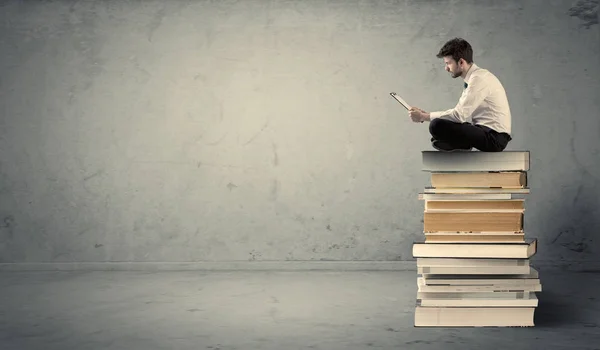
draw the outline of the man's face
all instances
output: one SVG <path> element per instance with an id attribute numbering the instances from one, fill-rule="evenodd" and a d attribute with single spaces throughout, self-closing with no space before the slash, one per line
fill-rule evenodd
<path id="1" fill-rule="evenodd" d="M 445 56 L 444 59 L 445 66 L 445 70 L 449 72 L 453 78 L 456 78 L 461 76 L 463 72 L 463 70 L 459 64 L 450 56 Z M 459 60 L 462 61 L 462 59 Z"/>

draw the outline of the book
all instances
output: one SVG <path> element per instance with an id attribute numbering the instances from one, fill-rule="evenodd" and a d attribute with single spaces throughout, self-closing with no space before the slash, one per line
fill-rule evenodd
<path id="1" fill-rule="evenodd" d="M 511 258 L 515 259 L 522 258 L 531 258 L 537 251 L 537 239 L 531 238 L 527 238 L 524 243 L 437 243 L 415 242 L 412 249 L 413 257 L 452 258 Z"/>
<path id="2" fill-rule="evenodd" d="M 463 275 L 457 274 L 422 274 L 423 279 L 427 285 L 512 285 L 516 286 L 529 285 L 536 285 L 540 283 L 539 274 L 536 269 L 530 267 L 530 273 L 524 274 L 500 274 L 496 275 L 476 274 Z"/>
<path id="3" fill-rule="evenodd" d="M 435 188 L 508 188 L 525 188 L 527 185 L 527 172 L 467 172 L 459 173 L 451 172 L 445 173 L 441 172 L 431 173 L 431 186 Z"/>
<path id="4" fill-rule="evenodd" d="M 418 267 L 425 266 L 445 266 L 468 267 L 481 266 L 485 267 L 490 266 L 530 266 L 529 259 L 524 259 L 518 258 L 514 259 L 508 258 L 434 258 L 420 257 L 415 260 Z"/>
<path id="5" fill-rule="evenodd" d="M 516 243 L 523 243 L 525 240 L 525 234 L 498 235 L 456 234 L 435 234 L 425 233 L 425 243 L 470 243 L 468 242 L 476 243 L 507 243 L 511 242 Z"/>
<path id="6" fill-rule="evenodd" d="M 530 188 L 474 188 L 458 187 L 460 188 L 452 187 L 453 188 L 447 187 L 443 188 L 425 187 L 424 192 L 427 193 L 434 193 L 439 194 L 443 193 L 450 194 L 502 194 L 506 193 L 511 194 L 513 193 L 518 194 L 530 194 Z"/>
<path id="7" fill-rule="evenodd" d="M 531 271 L 531 267 L 527 266 L 464 266 L 466 267 L 458 266 L 434 266 L 430 267 L 417 267 L 417 273 L 425 275 L 430 273 L 439 274 L 455 274 L 474 275 L 486 275 L 525 274 Z"/>
<path id="8" fill-rule="evenodd" d="M 525 278 L 520 276 L 533 276 L 537 271 L 529 265 L 529 259 L 471 259 L 417 258 L 417 273 L 428 279 L 439 279 L 443 278 L 456 280 L 460 278 L 464 279 L 471 278 L 494 278 L 504 276 L 514 276 L 510 278 Z"/>
<path id="9" fill-rule="evenodd" d="M 489 172 L 498 171 L 502 172 L 515 171 L 528 171 L 530 167 L 530 155 L 528 151 L 481 152 L 477 151 L 469 152 L 450 152 L 428 151 L 422 151 L 422 170 L 430 172 Z"/>
<path id="10" fill-rule="evenodd" d="M 447 293 L 425 292 L 417 292 L 417 306 L 438 307 L 538 307 L 538 300 L 535 292 L 465 292 Z"/>
<path id="11" fill-rule="evenodd" d="M 534 326 L 534 317 L 535 307 L 430 307 L 416 306 L 415 313 L 415 327 L 512 327 L 529 327 Z"/>
<path id="12" fill-rule="evenodd" d="M 424 213 L 524 213 L 524 209 L 502 208 L 493 209 L 489 208 L 462 208 L 457 206 L 456 208 L 426 208 Z"/>
<path id="13" fill-rule="evenodd" d="M 436 212 L 424 211 L 424 232 L 434 232 L 438 231 L 455 232 L 503 231 L 504 232 L 522 232 L 524 227 L 523 222 L 524 213 L 519 212 Z"/>
<path id="14" fill-rule="evenodd" d="M 425 210 L 441 209 L 460 210 L 465 210 L 474 209 L 490 211 L 509 209 L 513 210 L 515 209 L 519 210 L 524 209 L 524 199 L 484 200 L 450 199 L 445 200 L 425 200 Z"/>
<path id="15" fill-rule="evenodd" d="M 461 193 L 433 193 L 430 192 L 426 193 L 419 193 L 418 198 L 420 200 L 503 200 L 518 199 L 516 194 L 512 193 L 467 193 L 469 194 Z"/>
<path id="16" fill-rule="evenodd" d="M 521 284 L 521 285 L 511 283 L 507 284 L 496 283 L 492 284 L 483 284 L 479 285 L 473 284 L 445 285 L 428 285 L 423 277 L 419 277 L 417 282 L 418 288 L 418 292 L 452 293 L 465 292 L 473 293 L 480 292 L 538 292 L 542 290 L 542 287 L 540 283 Z"/>

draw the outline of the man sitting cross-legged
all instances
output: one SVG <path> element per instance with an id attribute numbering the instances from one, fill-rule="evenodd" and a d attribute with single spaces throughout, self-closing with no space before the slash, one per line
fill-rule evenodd
<path id="1" fill-rule="evenodd" d="M 474 148 L 487 152 L 498 152 L 503 151 L 511 139 L 511 115 L 508 100 L 504 89 L 497 77 L 487 70 L 479 67 L 473 61 L 473 52 L 469 43 L 462 39 L 456 38 L 447 42 L 440 50 L 436 57 L 444 59 L 446 71 L 450 72 L 453 78 L 462 77 L 464 81 L 464 90 L 456 106 L 449 110 L 428 113 L 419 108 L 414 107 L 409 110 L 409 115 L 414 122 L 430 121 L 429 127 L 433 147 L 441 151 L 468 151 Z"/>

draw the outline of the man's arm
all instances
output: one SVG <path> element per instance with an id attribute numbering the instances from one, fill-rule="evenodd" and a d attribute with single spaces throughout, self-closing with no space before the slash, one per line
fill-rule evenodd
<path id="1" fill-rule="evenodd" d="M 438 118 L 450 120 L 455 122 L 464 123 L 471 116 L 474 111 L 488 95 L 489 89 L 481 77 L 475 76 L 471 81 L 468 88 L 464 91 L 455 107 L 444 111 L 439 111 L 427 113 L 426 118 L 429 121 Z"/>

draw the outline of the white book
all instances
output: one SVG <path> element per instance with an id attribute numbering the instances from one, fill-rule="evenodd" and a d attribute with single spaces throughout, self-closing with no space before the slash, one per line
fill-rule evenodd
<path id="1" fill-rule="evenodd" d="M 417 292 L 417 306 L 438 307 L 538 307 L 538 299 L 534 292 L 491 292 L 471 293 L 467 292 L 451 293 L 437 293 Z"/>
<path id="2" fill-rule="evenodd" d="M 530 327 L 534 326 L 534 319 L 535 307 L 431 307 L 417 306 L 415 310 L 415 327 Z"/>
<path id="3" fill-rule="evenodd" d="M 518 151 L 484 152 L 479 151 L 467 152 L 451 152 L 429 151 L 422 151 L 422 170 L 430 172 L 470 172 L 493 171 L 528 171 L 530 168 L 530 156 L 529 151 Z"/>
<path id="4" fill-rule="evenodd" d="M 478 267 L 476 266 L 488 267 L 497 266 L 495 267 L 512 266 L 530 266 L 530 259 L 481 259 L 473 258 L 469 259 L 457 258 L 431 258 L 423 257 L 416 259 L 417 266 L 422 267 L 440 266 L 455 267 Z"/>
<path id="5" fill-rule="evenodd" d="M 476 208 L 462 209 L 455 208 L 439 209 L 432 209 L 426 208 L 423 213 L 524 213 L 525 209 L 480 209 Z"/>
<path id="6" fill-rule="evenodd" d="M 417 267 L 417 273 L 425 275 L 427 274 L 450 275 L 460 275 L 458 274 L 467 275 L 519 275 L 531 273 L 531 266 L 429 266 L 427 267 Z"/>
<path id="7" fill-rule="evenodd" d="M 425 187 L 424 191 L 425 193 L 446 194 L 509 194 L 530 194 L 530 188 L 445 188 Z"/>
<path id="8" fill-rule="evenodd" d="M 426 193 L 419 193 L 418 198 L 420 200 L 449 200 L 453 201 L 458 200 L 508 200 L 512 199 L 516 196 L 511 193 L 470 193 L 466 194 L 458 193 L 440 193 L 428 192 Z"/>
<path id="9" fill-rule="evenodd" d="M 442 258 L 417 258 L 417 273 L 425 277 L 430 275 L 432 279 L 442 279 L 447 280 L 460 278 L 467 279 L 471 276 L 478 276 L 482 278 L 488 276 L 487 278 L 497 278 L 508 275 L 515 276 L 511 278 L 517 278 L 524 275 L 537 274 L 536 270 L 530 266 L 529 259 L 482 259 Z"/>
<path id="10" fill-rule="evenodd" d="M 432 258 L 497 258 L 524 259 L 529 258 L 536 254 L 537 250 L 537 239 L 533 238 L 529 238 L 523 243 L 433 243 L 417 242 L 413 243 L 413 257 L 418 258 L 423 258 L 427 257 Z"/>
<path id="11" fill-rule="evenodd" d="M 462 235 L 467 236 L 471 235 L 480 236 L 502 236 L 525 235 L 524 231 L 477 231 L 473 232 L 451 231 L 436 231 L 434 232 L 426 232 L 425 234 L 429 236 L 437 236 L 458 235 Z"/>
<path id="12" fill-rule="evenodd" d="M 474 285 L 428 285 L 424 277 L 418 277 L 417 282 L 418 292 L 454 293 L 465 292 L 473 293 L 474 292 L 542 292 L 542 286 L 539 280 L 535 283 L 524 283 L 519 285 L 514 283 L 502 284 L 500 282 L 492 284 Z"/>
<path id="13" fill-rule="evenodd" d="M 539 276 L 536 270 L 532 269 L 532 273 L 528 274 L 516 275 L 454 275 L 428 274 L 424 274 L 421 276 L 426 285 L 432 286 L 439 285 L 486 285 L 488 286 L 495 285 L 528 286 L 540 284 Z"/>
<path id="14" fill-rule="evenodd" d="M 489 199 L 483 200 L 470 200 L 462 198 L 458 198 L 452 200 L 448 199 L 434 200 L 424 200 L 424 210 L 433 209 L 457 209 L 462 210 L 470 208 L 481 210 L 504 210 L 501 208 L 513 210 L 516 209 L 523 210 L 525 199 L 512 199 L 490 200 Z"/>

